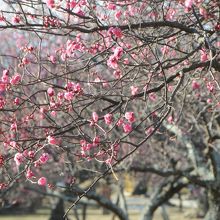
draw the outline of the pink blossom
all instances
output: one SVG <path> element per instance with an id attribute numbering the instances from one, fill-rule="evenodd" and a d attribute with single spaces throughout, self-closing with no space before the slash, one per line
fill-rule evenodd
<path id="1" fill-rule="evenodd" d="M 72 91 L 74 89 L 75 83 L 73 82 L 68 82 L 65 87 L 66 87 L 67 91 Z"/>
<path id="2" fill-rule="evenodd" d="M 207 18 L 208 16 L 207 10 L 203 7 L 201 7 L 200 6 L 199 11 L 202 16 L 204 16 L 204 18 Z"/>
<path id="3" fill-rule="evenodd" d="M 208 60 L 208 56 L 206 52 L 204 50 L 200 50 L 201 54 L 200 58 L 201 62 L 206 62 Z"/>
<path id="4" fill-rule="evenodd" d="M 62 92 L 58 92 L 57 97 L 60 101 L 61 100 L 64 98 L 64 93 Z"/>
<path id="5" fill-rule="evenodd" d="M 58 145 L 59 143 L 59 142 L 56 138 L 52 136 L 48 136 L 47 139 L 49 144 L 54 145 Z"/>
<path id="6" fill-rule="evenodd" d="M 20 83 L 21 79 L 21 76 L 19 74 L 15 74 L 10 81 L 10 82 L 12 85 L 16 85 L 16 84 Z"/>
<path id="7" fill-rule="evenodd" d="M 35 154 L 35 152 L 33 151 L 28 151 L 28 157 L 33 158 L 34 158 Z"/>
<path id="8" fill-rule="evenodd" d="M 117 22 L 120 18 L 122 14 L 122 10 L 121 12 L 120 10 L 116 12 L 115 15 L 115 20 L 117 20 Z"/>
<path id="9" fill-rule="evenodd" d="M 166 46 L 163 46 L 161 49 L 163 55 L 167 54 L 169 52 L 169 48 L 166 44 Z"/>
<path id="10" fill-rule="evenodd" d="M 22 60 L 22 64 L 25 65 L 29 64 L 30 63 L 29 58 L 28 60 L 25 56 Z"/>
<path id="11" fill-rule="evenodd" d="M 71 10 L 72 9 L 76 7 L 77 3 L 76 1 L 72 0 L 73 1 L 69 2 L 69 6 Z"/>
<path id="12" fill-rule="evenodd" d="M 94 137 L 93 141 L 93 145 L 95 145 L 95 146 L 99 144 L 100 142 L 100 138 L 101 137 L 98 136 Z"/>
<path id="13" fill-rule="evenodd" d="M 53 0 L 47 0 L 47 2 L 46 2 L 48 7 L 52 9 L 53 8 L 55 7 L 55 1 Z"/>
<path id="14" fill-rule="evenodd" d="M 56 111 L 52 111 L 50 112 L 51 116 L 56 117 L 57 116 L 57 112 Z"/>
<path id="15" fill-rule="evenodd" d="M 118 59 L 115 59 L 117 58 L 113 55 L 111 56 L 110 56 L 107 62 L 107 65 L 113 69 L 117 69 L 118 67 Z"/>
<path id="16" fill-rule="evenodd" d="M 14 141 L 10 141 L 9 145 L 13 148 L 16 148 L 14 149 L 18 148 L 18 146 L 16 142 Z"/>
<path id="17" fill-rule="evenodd" d="M 125 58 L 123 63 L 127 65 L 129 64 L 129 59 L 127 58 Z"/>
<path id="18" fill-rule="evenodd" d="M 71 101 L 73 99 L 74 95 L 72 91 L 68 92 L 65 92 L 64 94 L 64 98 L 69 101 Z"/>
<path id="19" fill-rule="evenodd" d="M 120 59 L 122 57 L 123 53 L 123 48 L 121 47 L 116 47 L 114 50 L 114 56 L 116 59 Z"/>
<path id="20" fill-rule="evenodd" d="M 167 13 L 166 15 L 166 19 L 169 20 L 173 20 L 174 17 L 176 13 L 176 10 L 172 8 L 170 8 Z"/>
<path id="21" fill-rule="evenodd" d="M 212 82 L 208 82 L 206 86 L 208 87 L 206 88 L 210 91 L 208 92 L 214 92 L 215 91 L 215 87 L 213 83 Z"/>
<path id="22" fill-rule="evenodd" d="M 11 123 L 11 128 L 9 128 L 13 131 L 16 131 L 17 129 L 17 123 L 15 121 L 12 125 Z"/>
<path id="23" fill-rule="evenodd" d="M 28 169 L 26 174 L 26 178 L 28 179 L 32 179 L 30 178 L 34 177 L 34 173 L 29 169 Z"/>
<path id="24" fill-rule="evenodd" d="M 111 113 L 109 113 L 105 115 L 104 118 L 106 124 L 109 125 L 113 122 L 112 121 L 113 117 Z"/>
<path id="25" fill-rule="evenodd" d="M 107 6 L 107 8 L 111 10 L 115 10 L 116 9 L 116 5 L 112 3 L 108 3 Z"/>
<path id="26" fill-rule="evenodd" d="M 81 93 L 83 91 L 82 86 L 78 83 L 74 85 L 74 89 L 73 89 L 75 93 Z"/>
<path id="27" fill-rule="evenodd" d="M 0 109 L 4 108 L 5 104 L 6 104 L 6 102 L 5 99 L 3 97 L 0 97 Z M 0 91 L 2 90 L 0 89 Z M 1 85 L 1 84 L 0 84 Z M 1 87 L 1 86 L 0 87 Z"/>
<path id="28" fill-rule="evenodd" d="M 131 86 L 130 89 L 131 89 L 131 93 L 133 96 L 137 94 L 138 94 L 139 88 L 135 86 Z"/>
<path id="29" fill-rule="evenodd" d="M 114 71 L 113 74 L 116 79 L 120 79 L 122 77 L 122 73 L 121 70 L 118 69 Z"/>
<path id="30" fill-rule="evenodd" d="M 84 16 L 85 14 L 81 9 L 80 7 L 77 7 L 75 11 L 75 13 L 79 15 L 80 16 Z"/>
<path id="31" fill-rule="evenodd" d="M 48 153 L 44 153 L 40 156 L 39 161 L 43 164 L 45 164 L 49 159 L 49 154 Z"/>
<path id="32" fill-rule="evenodd" d="M 14 100 L 14 104 L 17 105 L 21 104 L 20 103 L 20 99 L 16 97 Z"/>
<path id="33" fill-rule="evenodd" d="M 0 16 L 0 22 L 1 22 L 5 21 L 5 17 L 1 15 Z"/>
<path id="34" fill-rule="evenodd" d="M 0 82 L 0 92 L 2 92 L 6 90 L 7 86 L 7 84 L 1 81 Z"/>
<path id="35" fill-rule="evenodd" d="M 97 113 L 95 112 L 93 112 L 92 115 L 92 119 L 94 123 L 97 123 L 99 119 L 99 117 Z"/>
<path id="36" fill-rule="evenodd" d="M 192 82 L 192 89 L 195 90 L 200 88 L 200 84 L 194 80 Z"/>
<path id="37" fill-rule="evenodd" d="M 4 70 L 3 70 L 2 74 L 3 72 L 3 76 L 9 76 L 9 71 L 10 70 L 6 69 Z"/>
<path id="38" fill-rule="evenodd" d="M 110 27 L 108 31 L 108 33 L 111 37 L 113 35 L 118 38 L 122 38 L 123 34 L 120 28 L 116 27 L 115 28 L 111 27 Z"/>
<path id="39" fill-rule="evenodd" d="M 44 177 L 42 177 L 38 179 L 38 185 L 43 186 L 45 186 L 47 183 L 47 179 Z"/>
<path id="40" fill-rule="evenodd" d="M 173 123 L 174 121 L 173 116 L 169 116 L 167 120 L 169 124 L 170 123 Z"/>
<path id="41" fill-rule="evenodd" d="M 117 122 L 117 124 L 115 125 L 120 126 L 124 124 L 124 121 L 121 117 Z"/>
<path id="42" fill-rule="evenodd" d="M 108 81 L 105 80 L 102 84 L 104 88 L 108 88 L 109 86 L 109 85 Z"/>
<path id="43" fill-rule="evenodd" d="M 24 162 L 24 157 L 22 153 L 16 153 L 14 157 L 14 160 L 17 166 L 18 166 L 22 163 Z"/>
<path id="44" fill-rule="evenodd" d="M 9 81 L 9 75 L 5 74 L 3 74 L 2 78 L 1 76 L 1 81 L 4 83 L 8 83 Z"/>
<path id="45" fill-rule="evenodd" d="M 56 57 L 52 55 L 50 57 L 49 55 L 49 59 L 54 65 L 56 62 Z"/>
<path id="46" fill-rule="evenodd" d="M 18 15 L 16 15 L 12 18 L 12 22 L 15 23 L 20 23 L 21 19 L 22 18 Z"/>
<path id="47" fill-rule="evenodd" d="M 207 99 L 207 103 L 210 104 L 212 103 L 212 99 L 208 98 L 210 99 Z"/>
<path id="48" fill-rule="evenodd" d="M 149 95 L 149 99 L 154 102 L 155 101 L 157 100 L 157 97 L 155 93 L 150 93 Z"/>
<path id="49" fill-rule="evenodd" d="M 52 89 L 51 87 L 47 89 L 47 93 L 50 97 L 54 96 L 55 93 L 53 87 Z"/>
<path id="50" fill-rule="evenodd" d="M 125 124 L 123 124 L 123 129 L 125 133 L 130 133 L 132 130 L 132 125 L 129 123 Z"/>
<path id="51" fill-rule="evenodd" d="M 185 7 L 191 9 L 194 2 L 194 0 L 185 0 Z"/>
<path id="52" fill-rule="evenodd" d="M 137 13 L 137 9 L 131 5 L 128 5 L 128 11 L 130 16 L 135 16 L 135 13 Z"/>
<path id="53" fill-rule="evenodd" d="M 131 123 L 133 123 L 135 120 L 134 112 L 126 112 L 125 114 L 125 118 Z"/>
<path id="54" fill-rule="evenodd" d="M 147 129 L 146 129 L 145 133 L 146 135 L 150 135 L 154 130 L 154 127 L 150 126 L 152 127 L 150 127 Z"/>

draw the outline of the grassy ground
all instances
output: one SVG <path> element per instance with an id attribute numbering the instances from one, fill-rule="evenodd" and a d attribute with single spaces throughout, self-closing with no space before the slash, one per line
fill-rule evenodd
<path id="1" fill-rule="evenodd" d="M 167 210 L 170 218 L 170 220 L 199 220 L 196 218 L 194 218 L 195 214 L 193 209 L 184 209 L 183 212 L 179 212 L 178 208 L 170 208 Z M 4 216 L 0 216 L 0 220 L 48 220 L 49 218 L 49 216 L 45 214 L 38 214 L 36 215 L 32 215 Z M 103 215 L 101 209 L 95 209 L 91 210 L 88 210 L 87 220 L 98 220 L 96 219 L 105 220 L 112 220 L 112 216 L 111 214 L 107 215 Z M 130 213 L 130 220 L 139 220 L 139 213 L 135 212 L 131 212 L 133 213 Z M 160 212 L 160 209 L 156 214 L 154 218 L 154 220 L 162 220 Z M 75 220 L 74 216 L 70 216 L 70 218 L 71 220 Z M 115 218 L 115 220 L 119 220 L 117 219 Z"/>

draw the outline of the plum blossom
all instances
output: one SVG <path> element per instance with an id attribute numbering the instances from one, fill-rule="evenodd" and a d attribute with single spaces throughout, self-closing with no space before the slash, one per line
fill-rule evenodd
<path id="1" fill-rule="evenodd" d="M 192 89 L 195 90 L 200 88 L 200 84 L 194 80 L 192 82 Z"/>
<path id="2" fill-rule="evenodd" d="M 108 31 L 108 33 L 111 37 L 113 35 L 118 38 L 122 38 L 123 34 L 121 29 L 118 27 L 110 27 Z"/>
<path id="3" fill-rule="evenodd" d="M 121 58 L 123 54 L 123 48 L 121 47 L 116 47 L 114 50 L 114 56 L 117 60 Z"/>
<path id="4" fill-rule="evenodd" d="M 12 131 L 16 131 L 17 129 L 17 123 L 15 122 L 11 124 L 10 128 Z"/>
<path id="5" fill-rule="evenodd" d="M 93 145 L 96 146 L 100 143 L 100 137 L 99 136 L 95 136 L 93 140 Z"/>
<path id="6" fill-rule="evenodd" d="M 40 156 L 39 161 L 43 164 L 45 164 L 49 159 L 49 154 L 48 153 L 44 153 Z"/>
<path id="7" fill-rule="evenodd" d="M 53 88 L 49 88 L 47 89 L 47 93 L 50 97 L 54 96 L 55 93 Z"/>
<path id="8" fill-rule="evenodd" d="M 45 186 L 47 183 L 47 179 L 44 177 L 42 177 L 38 179 L 38 185 L 43 186 Z"/>
<path id="9" fill-rule="evenodd" d="M 18 15 L 16 15 L 12 18 L 12 22 L 15 23 L 20 23 L 21 19 L 22 18 Z"/>
<path id="10" fill-rule="evenodd" d="M 154 93 L 150 93 L 149 95 L 149 99 L 154 102 L 155 101 L 157 100 L 157 95 Z"/>
<path id="11" fill-rule="evenodd" d="M 22 164 L 24 161 L 24 157 L 22 153 L 16 153 L 14 157 L 14 160 L 17 166 L 21 166 L 19 165 Z"/>
<path id="12" fill-rule="evenodd" d="M 120 18 L 122 14 L 122 10 L 121 12 L 120 10 L 116 12 L 115 15 L 115 20 L 117 20 L 117 22 Z"/>
<path id="13" fill-rule="evenodd" d="M 109 125 L 113 122 L 112 121 L 113 117 L 111 113 L 109 113 L 105 115 L 104 118 L 106 124 Z"/>
<path id="14" fill-rule="evenodd" d="M 146 129 L 145 134 L 148 135 L 152 134 L 153 130 L 154 132 L 154 127 L 150 126 L 152 127 L 148 127 L 150 128 Z"/>
<path id="15" fill-rule="evenodd" d="M 107 65 L 113 69 L 117 69 L 118 67 L 118 61 L 114 55 L 113 55 L 111 56 L 110 56 L 107 62 Z"/>
<path id="16" fill-rule="evenodd" d="M 54 145 L 58 145 L 59 143 L 59 139 L 58 141 L 55 137 L 51 136 L 48 136 L 47 139 L 49 144 Z"/>
<path id="17" fill-rule="evenodd" d="M 99 119 L 99 117 L 97 113 L 95 112 L 93 112 L 92 115 L 92 119 L 94 123 L 97 123 Z"/>
<path id="18" fill-rule="evenodd" d="M 69 92 L 65 92 L 64 94 L 64 98 L 69 101 L 71 101 L 73 99 L 74 95 L 75 94 L 71 91 Z"/>
<path id="19" fill-rule="evenodd" d="M 122 77 L 122 73 L 121 70 L 118 69 L 114 71 L 113 74 L 116 79 L 120 79 Z"/>
<path id="20" fill-rule="evenodd" d="M 200 7 L 199 9 L 199 13 L 205 18 L 209 17 L 208 16 L 208 13 L 206 9 L 204 7 Z"/>
<path id="21" fill-rule="evenodd" d="M 56 57 L 52 55 L 49 56 L 49 61 L 51 61 L 51 63 L 55 64 L 56 62 Z"/>
<path id="22" fill-rule="evenodd" d="M 126 112 L 125 114 L 125 118 L 131 123 L 133 123 L 135 120 L 134 112 Z"/>
<path id="23" fill-rule="evenodd" d="M 210 92 L 214 92 L 215 91 L 215 87 L 213 83 L 212 82 L 208 82 L 206 86 L 209 91 Z"/>
<path id="24" fill-rule="evenodd" d="M 201 62 L 206 62 L 208 59 L 208 55 L 204 50 L 200 50 L 201 54 L 200 58 Z"/>
<path id="25" fill-rule="evenodd" d="M 130 133 L 132 130 L 132 125 L 129 123 L 125 123 L 127 124 L 123 124 L 123 129 L 125 133 Z"/>
<path id="26" fill-rule="evenodd" d="M 167 119 L 168 123 L 170 123 L 170 124 L 174 122 L 174 120 L 173 116 L 169 116 Z"/>
<path id="27" fill-rule="evenodd" d="M 29 169 L 28 169 L 26 174 L 26 178 L 28 179 L 32 179 L 30 178 L 34 177 L 34 173 Z"/>
<path id="28" fill-rule="evenodd" d="M 73 0 L 69 2 L 69 8 L 72 9 L 76 7 L 77 3 L 77 2 Z"/>
<path id="29" fill-rule="evenodd" d="M 14 104 L 17 105 L 21 104 L 20 103 L 20 100 L 17 96 L 14 100 Z"/>
<path id="30" fill-rule="evenodd" d="M 0 82 L 0 92 L 2 92 L 6 90 L 7 86 L 7 84 L 1 81 Z"/>
<path id="31" fill-rule="evenodd" d="M 108 3 L 107 6 L 107 8 L 111 10 L 115 10 L 116 9 L 116 5 L 112 3 Z"/>
<path id="32" fill-rule="evenodd" d="M 131 93 L 133 96 L 137 94 L 138 94 L 139 88 L 135 86 L 131 86 L 130 89 L 131 89 Z"/>
<path id="33" fill-rule="evenodd" d="M 28 153 L 28 157 L 33 158 L 34 158 L 35 154 L 35 152 L 33 151 L 28 151 L 27 155 Z"/>
<path id="34" fill-rule="evenodd" d="M 207 100 L 207 104 L 211 104 L 212 103 L 212 99 L 208 98 Z"/>
<path id="35" fill-rule="evenodd" d="M 52 9 L 53 8 L 55 7 L 55 1 L 53 0 L 47 0 L 47 2 L 46 2 L 48 7 Z"/>
<path id="36" fill-rule="evenodd" d="M 189 9 L 191 9 L 194 2 L 194 0 L 185 0 L 185 7 Z"/>
<path id="37" fill-rule="evenodd" d="M 119 126 L 120 126 L 124 124 L 124 122 L 123 118 L 121 118 L 117 121 L 116 125 Z"/>
<path id="38" fill-rule="evenodd" d="M 11 78 L 10 82 L 12 85 L 16 85 L 16 84 L 20 83 L 21 79 L 21 78 L 20 74 L 16 74 Z"/>

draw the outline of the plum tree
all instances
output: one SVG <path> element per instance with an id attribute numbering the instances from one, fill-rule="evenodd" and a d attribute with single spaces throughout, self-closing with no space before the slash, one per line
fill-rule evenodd
<path id="1" fill-rule="evenodd" d="M 205 219 L 220 219 L 219 196 L 219 178 L 220 174 L 219 163 L 219 75 L 220 68 L 219 59 L 219 34 L 220 28 L 219 17 L 220 5 L 217 0 L 168 0 L 164 1 L 144 0 L 105 1 L 99 0 L 50 0 L 44 1 L 28 0 L 3 0 L 0 17 L 1 43 L 0 66 L 1 70 L 0 91 L 0 117 L 1 121 L 0 144 L 1 193 L 5 196 L 16 184 L 37 184 L 43 187 L 63 180 L 68 184 L 80 169 L 93 171 L 94 182 L 79 198 L 88 194 L 91 188 L 102 178 L 111 172 L 117 181 L 117 170 L 126 169 L 151 172 L 167 177 L 165 185 L 170 184 L 169 197 L 186 185 L 185 179 L 190 182 L 206 188 L 210 196 L 210 208 Z M 144 218 L 150 219 L 155 208 L 152 208 L 149 215 L 145 213 Z M 161 205 L 166 199 L 161 202 L 156 201 L 156 206 Z"/>

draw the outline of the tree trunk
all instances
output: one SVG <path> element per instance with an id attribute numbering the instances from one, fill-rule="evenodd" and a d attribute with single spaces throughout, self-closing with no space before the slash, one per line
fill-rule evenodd
<path id="1" fill-rule="evenodd" d="M 218 190 L 210 190 L 210 191 L 208 195 L 209 209 L 205 217 L 205 220 L 219 220 L 220 218 L 220 191 Z"/>
<path id="2" fill-rule="evenodd" d="M 67 220 L 67 218 L 63 218 L 63 217 L 65 213 L 64 206 L 64 202 L 62 198 L 59 198 L 56 204 L 55 203 L 55 207 L 52 209 L 50 219 L 48 220 Z"/>

